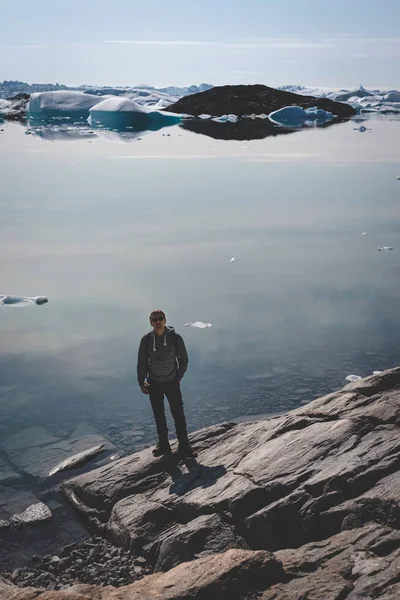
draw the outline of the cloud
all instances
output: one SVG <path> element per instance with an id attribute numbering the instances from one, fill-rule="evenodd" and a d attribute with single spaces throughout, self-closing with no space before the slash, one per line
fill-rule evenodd
<path id="1" fill-rule="evenodd" d="M 12 44 L 8 45 L 2 44 L 0 44 L 0 48 L 12 48 L 31 49 L 44 48 L 44 46 L 40 45 L 30 45 Z"/>
<path id="2" fill-rule="evenodd" d="M 245 42 L 228 42 L 210 41 L 188 40 L 104 40 L 103 43 L 108 44 L 142 45 L 187 46 L 207 46 L 227 48 L 251 48 L 255 49 L 259 48 L 296 49 L 306 49 L 329 48 L 334 47 L 333 43 L 328 43 L 321 41 L 311 41 L 294 38 L 266 38 L 266 39 L 243 41 Z"/>

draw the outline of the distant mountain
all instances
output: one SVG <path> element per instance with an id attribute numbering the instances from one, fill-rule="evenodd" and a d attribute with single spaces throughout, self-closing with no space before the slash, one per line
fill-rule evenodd
<path id="1" fill-rule="evenodd" d="M 58 83 L 52 84 L 37 84 L 39 83 L 28 84 L 28 83 L 16 80 L 14 81 L 10 80 L 10 81 L 4 80 L 6 81 L 0 82 L 0 98 L 8 98 L 18 93 L 26 93 L 31 94 L 36 92 L 49 91 L 54 91 L 72 89 L 64 85 Z"/>
<path id="2" fill-rule="evenodd" d="M 277 89 L 288 92 L 304 95 L 311 95 L 317 97 L 324 97 L 326 94 L 317 88 L 309 88 L 302 85 L 295 84 L 293 85 L 286 85 L 278 86 Z"/>
<path id="3" fill-rule="evenodd" d="M 139 88 L 147 91 L 164 93 L 170 96 L 179 97 L 208 90 L 213 87 L 211 84 L 203 83 L 198 86 L 194 85 L 183 87 L 170 86 L 159 88 L 144 84 L 133 86 L 95 86 L 91 85 L 69 86 L 57 83 L 53 84 L 40 84 L 36 83 L 30 84 L 20 81 L 6 81 L 0 82 L 0 98 L 8 98 L 20 92 L 31 94 L 37 92 L 49 91 L 68 90 L 82 91 L 99 95 L 113 94 L 114 95 L 123 95 L 131 92 L 135 93 Z"/>

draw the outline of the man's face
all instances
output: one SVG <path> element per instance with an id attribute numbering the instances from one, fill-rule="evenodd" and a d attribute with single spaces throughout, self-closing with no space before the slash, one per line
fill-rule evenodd
<path id="1" fill-rule="evenodd" d="M 150 320 L 151 324 L 157 332 L 158 331 L 162 331 L 165 326 L 166 321 L 164 316 L 160 313 L 156 313 L 156 314 L 151 315 Z"/>

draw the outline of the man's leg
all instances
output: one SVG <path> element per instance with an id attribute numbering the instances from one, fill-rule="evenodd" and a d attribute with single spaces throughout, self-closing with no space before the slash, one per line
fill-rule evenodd
<path id="1" fill-rule="evenodd" d="M 187 433 L 187 428 L 183 405 L 182 395 L 180 385 L 176 382 L 172 382 L 165 386 L 165 394 L 168 400 L 172 416 L 173 416 L 179 447 L 179 451 L 188 456 L 196 456 L 189 444 Z"/>
<path id="2" fill-rule="evenodd" d="M 149 395 L 154 417 L 158 435 L 158 444 L 156 448 L 160 446 L 160 454 L 162 449 L 169 450 L 168 433 L 167 422 L 166 422 L 164 402 L 164 391 L 163 386 L 151 383 Z"/>

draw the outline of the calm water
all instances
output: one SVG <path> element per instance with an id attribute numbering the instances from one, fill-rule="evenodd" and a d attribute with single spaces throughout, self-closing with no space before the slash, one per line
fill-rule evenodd
<path id="1" fill-rule="evenodd" d="M 348 373 L 364 375 L 399 364 L 400 320 L 400 210 L 399 119 L 384 117 L 367 120 L 368 132 L 355 131 L 360 121 L 251 141 L 225 141 L 173 127 L 137 137 L 110 132 L 39 127 L 28 136 L 26 127 L 13 123 L 0 125 L 0 170 L 1 294 L 48 295 L 49 305 L 0 309 L 0 432 L 2 436 L 36 423 L 57 434 L 83 421 L 93 425 L 126 450 L 154 441 L 155 433 L 148 399 L 139 392 L 136 381 L 136 356 L 139 339 L 148 329 L 148 314 L 153 307 L 165 310 L 170 324 L 183 334 L 191 359 L 183 390 L 190 429 L 247 415 L 272 413 L 295 407 L 344 385 Z M 183 327 L 187 321 L 211 321 L 212 329 L 198 330 Z M 393 252 L 377 252 L 379 245 L 394 246 Z"/>

